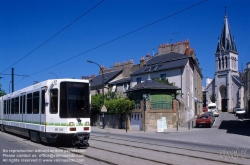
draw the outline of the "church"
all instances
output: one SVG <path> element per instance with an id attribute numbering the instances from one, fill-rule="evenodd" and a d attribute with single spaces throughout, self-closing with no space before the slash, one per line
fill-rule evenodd
<path id="1" fill-rule="evenodd" d="M 224 24 L 222 30 L 221 37 L 219 38 L 215 54 L 215 63 L 216 68 L 215 75 L 214 79 L 206 78 L 206 86 L 205 90 L 206 94 L 206 104 L 210 103 L 214 100 L 217 105 L 218 109 L 223 112 L 232 112 L 234 107 L 239 107 L 244 108 L 244 87 L 240 78 L 240 73 L 238 70 L 238 53 L 236 48 L 236 44 L 232 35 L 230 31 L 227 14 L 225 12 L 224 20 Z"/>

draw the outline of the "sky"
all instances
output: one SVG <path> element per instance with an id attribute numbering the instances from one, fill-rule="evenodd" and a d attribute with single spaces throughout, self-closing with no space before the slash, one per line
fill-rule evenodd
<path id="1" fill-rule="evenodd" d="M 180 42 L 188 39 L 199 61 L 203 76 L 203 84 L 204 86 L 206 77 L 213 78 L 215 71 L 215 52 L 218 41 L 218 38 L 221 34 L 225 12 L 225 5 L 231 32 L 234 37 L 239 55 L 239 71 L 246 69 L 246 63 L 250 61 L 250 0 L 134 0 L 28 0 L 0 0 L 0 73 L 2 88 L 8 94 L 11 90 L 11 68 L 14 68 L 14 82 L 15 90 L 17 90 L 48 79 L 61 78 L 72 78 L 79 79 L 83 76 L 99 75 L 99 67 L 94 64 L 88 63 L 87 60 L 93 61 L 104 67 L 109 68 L 118 62 L 128 61 L 133 58 L 135 64 L 138 64 L 141 57 L 145 57 L 148 53 L 152 55 L 158 52 L 158 48 L 159 44 Z"/>

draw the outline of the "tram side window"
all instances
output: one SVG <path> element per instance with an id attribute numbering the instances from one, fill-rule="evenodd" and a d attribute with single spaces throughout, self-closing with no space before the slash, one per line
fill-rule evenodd
<path id="1" fill-rule="evenodd" d="M 50 112 L 51 114 L 55 114 L 58 113 L 58 89 L 51 89 L 50 92 Z"/>
<path id="2" fill-rule="evenodd" d="M 13 97 L 11 100 L 11 114 L 14 114 L 14 108 L 15 104 L 14 99 Z"/>
<path id="3" fill-rule="evenodd" d="M 22 107 L 23 102 L 22 98 L 23 98 L 22 94 L 20 97 L 20 114 L 22 114 L 22 109 L 23 105 Z"/>
<path id="4" fill-rule="evenodd" d="M 19 97 L 16 97 L 15 100 L 15 101 L 14 105 L 15 103 L 14 111 L 15 109 L 15 114 L 19 114 Z"/>
<path id="5" fill-rule="evenodd" d="M 45 112 L 45 90 L 42 90 L 42 114 L 46 113 Z"/>
<path id="6" fill-rule="evenodd" d="M 10 114 L 10 101 L 12 100 L 8 99 L 7 102 L 7 114 Z"/>
<path id="7" fill-rule="evenodd" d="M 31 114 L 32 112 L 32 93 L 28 94 L 27 95 L 27 114 Z"/>
<path id="8" fill-rule="evenodd" d="M 26 100 L 26 95 L 21 96 L 23 97 L 23 103 L 22 105 L 23 107 L 22 106 L 23 114 L 25 114 L 25 110 Z"/>
<path id="9" fill-rule="evenodd" d="M 33 94 L 33 114 L 38 114 L 39 112 L 39 91 L 35 92 Z"/>
<path id="10" fill-rule="evenodd" d="M 8 113 L 7 112 L 7 104 L 5 99 L 4 101 L 4 114 Z"/>

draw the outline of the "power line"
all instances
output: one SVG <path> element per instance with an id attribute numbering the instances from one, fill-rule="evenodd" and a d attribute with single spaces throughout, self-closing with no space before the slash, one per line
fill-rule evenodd
<path id="1" fill-rule="evenodd" d="M 125 34 L 118 37 L 107 42 L 90 49 L 84 52 L 69 58 L 65 60 L 53 65 L 36 72 L 30 75 L 31 76 L 32 76 L 46 70 L 61 64 L 71 60 L 77 57 L 85 54 L 99 48 L 111 43 L 115 41 L 125 37 L 136 32 L 146 28 L 150 26 L 160 22 L 166 19 L 176 15 L 190 9 L 203 3 L 208 0 L 204 0 L 200 2 L 183 9 L 172 14 L 162 18 L 153 22 L 143 26 L 139 28 Z"/>
<path id="2" fill-rule="evenodd" d="M 66 29 L 79 20 L 94 9 L 98 6 L 103 2 L 105 1 L 103 0 L 101 1 L 87 11 L 81 15 L 69 24 L 53 35 L 48 39 L 34 49 L 29 53 L 24 56 L 9 67 L 0 73 L 0 74 L 4 72 L 12 67 L 16 64 L 18 63 L 31 54 L 41 47 L 54 38 Z"/>

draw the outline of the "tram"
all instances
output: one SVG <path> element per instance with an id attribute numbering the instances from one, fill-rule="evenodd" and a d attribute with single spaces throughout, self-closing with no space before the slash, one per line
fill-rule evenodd
<path id="1" fill-rule="evenodd" d="M 71 142 L 74 146 L 89 146 L 88 142 L 91 130 L 90 121 L 90 93 L 89 82 L 88 80 L 66 79 L 54 79 L 44 81 L 0 97 L 0 129 L 4 132 L 6 131 L 28 137 L 31 141 L 49 143 L 56 143 L 60 137 Z"/>

